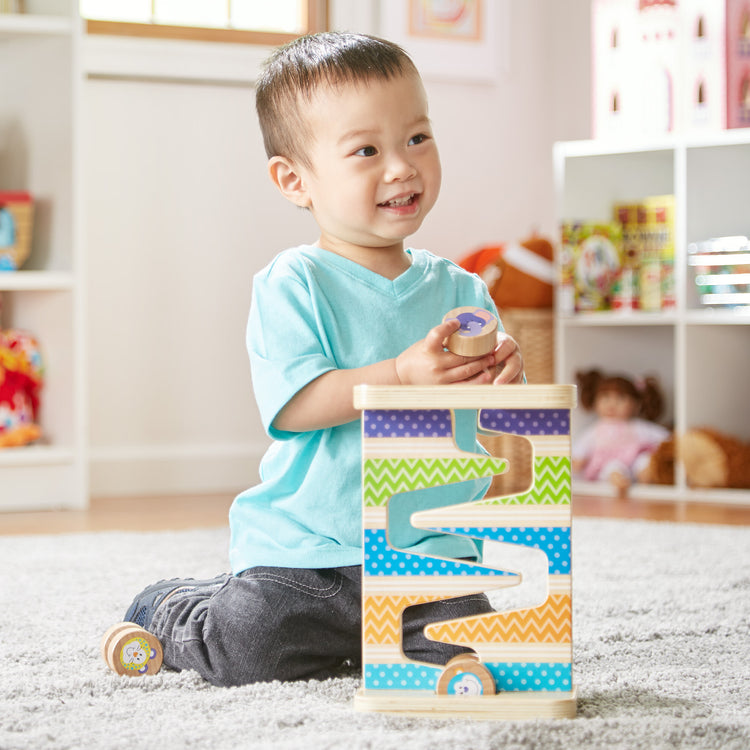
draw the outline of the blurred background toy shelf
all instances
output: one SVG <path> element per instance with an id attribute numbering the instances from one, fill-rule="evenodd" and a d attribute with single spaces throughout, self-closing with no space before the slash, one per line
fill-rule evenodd
<path id="1" fill-rule="evenodd" d="M 559 226 L 555 331 L 555 372 L 557 382 L 574 382 L 577 371 L 596 368 L 632 375 L 647 372 L 657 377 L 667 398 L 663 423 L 673 429 L 677 441 L 700 430 L 715 430 L 742 444 L 750 443 L 750 423 L 745 392 L 750 363 L 750 309 L 747 240 L 750 230 L 750 19 L 749 0 L 592 0 L 592 140 L 556 144 L 553 152 Z M 678 460 L 672 486 L 635 486 L 633 493 L 672 499 L 699 498 L 695 478 Z M 724 502 L 748 502 L 748 493 L 718 481 L 716 487 L 699 497 Z M 579 409 L 574 415 L 573 437 L 587 428 L 591 418 Z M 577 482 L 577 492 L 607 493 L 600 483 Z"/>
<path id="2" fill-rule="evenodd" d="M 636 138 L 618 143 L 595 141 L 559 143 L 555 148 L 555 167 L 560 225 L 569 225 L 575 217 L 586 217 L 588 222 L 612 226 L 613 205 L 638 201 L 641 195 L 674 195 L 674 299 L 668 305 L 575 312 L 565 285 L 558 290 L 556 310 L 555 369 L 557 382 L 574 382 L 576 371 L 597 367 L 632 374 L 648 371 L 659 377 L 668 400 L 664 423 L 672 426 L 678 436 L 707 426 L 742 441 L 750 441 L 746 386 L 750 363 L 750 310 L 741 294 L 713 305 L 700 290 L 707 273 L 696 273 L 696 261 L 706 262 L 708 253 L 697 253 L 698 248 L 743 247 L 750 230 L 750 179 L 750 130 L 727 130 L 699 136 L 664 136 L 647 140 Z M 632 492 L 668 498 L 696 497 L 679 462 L 674 486 L 635 486 Z M 716 488 L 699 496 L 724 502 L 747 502 L 747 490 Z M 733 283 L 743 282 L 747 253 L 732 251 Z M 574 415 L 573 436 L 585 429 L 588 419 L 579 409 Z M 577 492 L 608 492 L 598 483 L 577 482 Z M 734 238 L 706 246 L 702 244 L 711 238 Z M 566 266 L 559 265 L 560 280 L 565 281 Z M 712 253 L 726 258 L 729 252 Z"/>
<path id="3" fill-rule="evenodd" d="M 81 232 L 82 219 L 80 125 L 80 91 L 83 81 L 78 50 L 82 28 L 76 0 L 34 0 L 24 3 L 6 1 L 0 5 L 0 192 L 0 202 L 15 211 L 16 239 L 26 237 L 18 206 L 33 207 L 33 231 L 23 258 L 0 247 L 0 294 L 2 298 L 2 328 L 7 332 L 26 331 L 38 340 L 44 357 L 44 382 L 39 411 L 39 440 L 33 444 L 0 449 L 0 511 L 54 508 L 83 508 L 88 504 L 83 342 L 84 334 Z"/>

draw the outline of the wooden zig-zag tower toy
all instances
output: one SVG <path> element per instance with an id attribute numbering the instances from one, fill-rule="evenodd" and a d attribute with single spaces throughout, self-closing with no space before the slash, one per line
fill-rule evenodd
<path id="1" fill-rule="evenodd" d="M 570 446 L 570 412 L 577 400 L 574 385 L 453 386 L 361 386 L 355 389 L 355 406 L 363 411 L 363 684 L 355 699 L 356 710 L 432 716 L 471 716 L 484 719 L 514 719 L 575 716 L 576 692 L 572 676 Z M 476 563 L 407 553 L 390 545 L 389 504 L 394 495 L 483 477 L 492 478 L 492 486 L 483 500 L 412 513 L 411 526 L 482 540 L 482 559 Z M 480 592 L 488 593 L 496 612 L 453 621 L 432 623 L 424 630 L 427 638 L 468 647 L 475 653 L 456 657 L 443 667 L 409 660 L 401 644 L 401 617 L 407 606 Z M 461 451 L 455 443 L 455 418 L 462 409 L 474 412 L 490 456 Z"/>

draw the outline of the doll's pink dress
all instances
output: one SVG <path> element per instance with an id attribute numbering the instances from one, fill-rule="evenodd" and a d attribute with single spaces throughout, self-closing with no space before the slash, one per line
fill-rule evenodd
<path id="1" fill-rule="evenodd" d="M 583 477 L 588 480 L 607 480 L 613 472 L 618 472 L 634 481 L 640 470 L 645 466 L 656 447 L 668 437 L 669 431 L 660 424 L 637 418 L 627 420 L 606 418 L 599 418 L 595 423 L 583 431 L 573 442 L 573 458 L 584 462 Z"/>

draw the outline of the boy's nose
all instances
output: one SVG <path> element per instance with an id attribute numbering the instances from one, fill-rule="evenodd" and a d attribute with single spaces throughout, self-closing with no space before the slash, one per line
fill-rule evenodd
<path id="1" fill-rule="evenodd" d="M 398 154 L 394 154 L 388 161 L 386 172 L 386 177 L 387 181 L 404 181 L 412 178 L 417 175 L 417 170 L 413 163 L 407 159 L 404 155 Z"/>

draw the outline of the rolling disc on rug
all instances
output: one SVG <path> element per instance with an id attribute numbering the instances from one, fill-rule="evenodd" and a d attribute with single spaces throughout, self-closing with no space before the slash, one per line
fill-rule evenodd
<path id="1" fill-rule="evenodd" d="M 135 676 L 156 674 L 160 670 L 163 659 L 162 647 L 158 639 L 152 634 L 132 622 L 124 622 L 112 626 L 104 634 L 101 644 L 101 652 L 104 659 L 111 670 L 120 675 Z"/>

